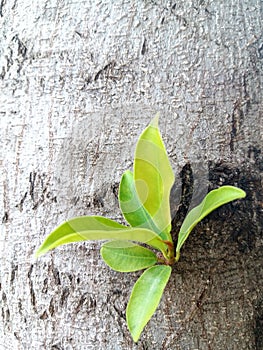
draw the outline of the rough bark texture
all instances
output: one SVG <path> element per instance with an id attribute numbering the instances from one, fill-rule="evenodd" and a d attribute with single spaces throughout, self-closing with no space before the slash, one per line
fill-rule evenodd
<path id="1" fill-rule="evenodd" d="M 262 0 L 111 1 L 33 0 L 1 0 L 0 5 L 0 107 L 1 129 L 1 215 L 2 221 L 0 267 L 1 272 L 0 349 L 103 349 L 258 350 L 263 349 L 262 192 L 262 69 L 263 61 Z M 51 229 L 69 217 L 86 214 L 98 214 L 122 221 L 117 200 L 117 190 L 122 172 L 132 165 L 134 147 L 139 134 L 157 111 L 161 113 L 160 126 L 177 179 L 171 199 L 175 232 L 189 206 L 197 203 L 209 189 L 222 184 L 235 184 L 247 191 L 247 198 L 220 209 L 198 226 L 185 246 L 180 261 L 175 267 L 157 312 L 147 326 L 138 344 L 132 342 L 125 323 L 125 307 L 132 287 L 139 273 L 123 274 L 112 271 L 103 264 L 99 256 L 99 244 L 80 243 L 64 246 L 36 261 L 33 256 L 35 250 Z"/>

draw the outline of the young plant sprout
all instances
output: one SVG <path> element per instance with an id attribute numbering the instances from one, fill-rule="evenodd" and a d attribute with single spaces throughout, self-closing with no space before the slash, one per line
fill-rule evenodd
<path id="1" fill-rule="evenodd" d="M 105 263 L 114 270 L 121 272 L 131 272 L 145 269 L 133 287 L 126 311 L 126 318 L 128 327 L 134 342 L 138 341 L 142 331 L 154 313 L 160 302 L 163 292 L 171 274 L 173 264 L 179 260 L 181 249 L 192 230 L 204 217 L 220 206 L 237 199 L 244 198 L 247 194 L 242 190 L 233 186 L 223 186 L 208 193 L 200 204 L 187 214 L 179 231 L 176 248 L 171 236 L 170 193 L 174 180 L 174 175 L 158 127 L 158 117 L 156 116 L 140 136 L 136 147 L 133 171 L 127 170 L 122 176 L 119 188 L 119 205 L 125 219 L 130 226 L 126 226 L 104 217 L 98 216 L 86 216 L 73 218 L 63 223 L 48 235 L 36 253 L 37 257 L 61 245 L 74 242 L 92 240 L 108 240 L 102 245 L 100 253 Z"/>

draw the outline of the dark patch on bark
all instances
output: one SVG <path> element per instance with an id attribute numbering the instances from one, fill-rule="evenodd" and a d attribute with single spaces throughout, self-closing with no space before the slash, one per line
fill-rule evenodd
<path id="1" fill-rule="evenodd" d="M 9 216 L 8 212 L 5 212 L 2 218 L 2 222 L 3 224 L 8 222 L 9 218 Z"/>
<path id="2" fill-rule="evenodd" d="M 8 332 L 10 329 L 10 312 L 8 304 L 7 297 L 4 291 L 2 292 L 1 303 L 1 312 L 2 320 L 4 324 L 4 327 L 7 328 Z"/>
<path id="3" fill-rule="evenodd" d="M 23 206 L 25 201 L 27 197 L 28 192 L 25 192 L 25 193 L 20 201 L 16 206 L 16 209 L 17 207 L 20 211 L 21 213 L 23 210 Z"/>
<path id="4" fill-rule="evenodd" d="M 17 4 L 17 0 L 15 0 L 12 7 L 10 8 L 13 10 L 16 8 Z"/>
<path id="5" fill-rule="evenodd" d="M 122 292 L 120 290 L 116 290 L 115 288 L 113 295 L 110 298 L 109 303 L 114 306 L 113 307 L 116 312 L 120 318 L 126 322 L 126 316 L 125 311 L 126 307 L 124 308 L 120 306 L 122 304 L 119 302 L 119 298 L 122 296 Z"/>
<path id="6" fill-rule="evenodd" d="M 18 299 L 18 310 L 20 315 L 22 315 L 23 314 L 22 309 L 22 303 L 21 299 Z"/>
<path id="7" fill-rule="evenodd" d="M 31 303 L 34 308 L 36 307 L 36 300 L 35 293 L 34 291 L 32 282 L 30 280 L 30 299 Z"/>
<path id="8" fill-rule="evenodd" d="M 5 303 L 7 302 L 7 298 L 5 293 L 3 290 L 2 295 L 2 302 Z"/>
<path id="9" fill-rule="evenodd" d="M 8 323 L 10 322 L 10 311 L 8 307 L 5 312 L 5 322 Z"/>
<path id="10" fill-rule="evenodd" d="M 0 74 L 0 78 L 3 80 L 5 76 L 6 72 L 5 68 L 3 67 L 2 66 L 2 70 Z"/>
<path id="11" fill-rule="evenodd" d="M 259 47 L 258 49 L 259 57 L 261 60 L 263 57 L 263 42 Z"/>
<path id="12" fill-rule="evenodd" d="M 4 291 L 3 290 L 1 297 L 1 317 L 3 322 L 5 323 L 6 321 L 6 313 L 8 309 L 7 301 L 7 297 Z"/>
<path id="13" fill-rule="evenodd" d="M 172 221 L 172 230 L 171 232 L 174 239 L 177 235 L 179 231 L 185 217 L 188 211 L 191 201 L 193 193 L 194 184 L 193 173 L 190 162 L 189 164 L 188 162 L 182 169 L 179 175 L 180 175 L 182 185 L 181 190 L 181 197 L 177 212 L 176 213 Z"/>
<path id="14" fill-rule="evenodd" d="M 15 36 L 13 36 L 8 46 L 7 52 L 5 56 L 6 63 L 6 67 L 4 66 L 3 65 L 0 77 L 3 80 L 6 74 L 15 63 L 17 64 L 17 73 L 19 74 L 27 57 L 27 47 L 19 37 L 17 33 Z M 2 0 L 0 4 L 0 16 L 1 18 L 1 13 L 3 6 L 6 2 Z"/>
<path id="15" fill-rule="evenodd" d="M 90 295 L 88 293 L 84 293 L 79 300 L 79 301 L 76 308 L 74 313 L 76 314 L 81 311 L 79 310 L 85 309 L 85 310 L 88 314 L 92 309 L 96 308 L 97 303 L 95 298 L 94 298 Z"/>
<path id="16" fill-rule="evenodd" d="M 216 162 L 218 163 L 211 162 L 210 161 L 208 165 L 209 173 L 209 178 L 210 186 L 209 190 L 211 190 L 224 185 L 236 185 L 238 184 L 236 183 L 240 181 L 241 170 L 239 168 L 233 167 L 230 163 Z"/>
<path id="17" fill-rule="evenodd" d="M 254 330 L 255 338 L 255 342 L 256 350 L 263 350 L 263 299 L 262 299 L 257 306 L 256 309 L 255 327 Z"/>
<path id="18" fill-rule="evenodd" d="M 75 32 L 81 39 L 82 37 L 82 35 L 79 31 L 75 30 Z"/>
<path id="19" fill-rule="evenodd" d="M 16 265 L 12 264 L 11 269 L 10 284 L 11 285 L 13 285 L 16 275 L 16 274 L 18 270 L 18 265 Z"/>
<path id="20" fill-rule="evenodd" d="M 32 171 L 34 172 L 30 172 L 29 179 L 30 186 L 29 191 L 30 196 L 33 202 L 35 201 L 34 190 L 35 192 L 35 188 L 36 174 L 37 176 L 36 172 Z"/>
<path id="21" fill-rule="evenodd" d="M 248 158 L 253 161 L 255 162 L 255 166 L 261 171 L 263 171 L 263 156 L 260 149 L 255 146 L 251 145 L 248 148 Z"/>
<path id="22" fill-rule="evenodd" d="M 55 303 L 53 298 L 51 298 L 48 310 L 51 317 L 54 315 L 55 311 Z"/>
<path id="23" fill-rule="evenodd" d="M 61 346 L 57 344 L 55 344 L 51 346 L 51 350 L 63 350 L 65 349 Z"/>
<path id="24" fill-rule="evenodd" d="M 84 80 L 84 83 L 80 90 L 82 91 L 86 90 L 86 89 L 91 82 L 92 84 L 92 78 L 91 76 L 87 76 Z"/>
<path id="25" fill-rule="evenodd" d="M 21 339 L 18 332 L 15 332 L 13 333 L 15 338 L 19 341 L 21 341 Z"/>
<path id="26" fill-rule="evenodd" d="M 92 203 L 94 207 L 101 208 L 105 207 L 104 206 L 104 204 L 103 197 L 98 194 L 94 194 L 92 199 Z"/>
<path id="27" fill-rule="evenodd" d="M 18 46 L 17 49 L 18 55 L 20 55 L 24 58 L 26 58 L 27 51 L 27 47 L 26 46 L 19 38 L 17 34 L 12 38 L 12 41 L 16 42 Z"/>
<path id="28" fill-rule="evenodd" d="M 29 187 L 28 191 L 26 191 L 20 201 L 16 206 L 22 213 L 24 206 L 25 201 L 28 197 L 29 196 L 32 202 L 32 209 L 35 210 L 43 203 L 46 201 L 52 202 L 53 203 L 57 203 L 57 197 L 52 194 L 53 193 L 48 190 L 49 184 L 49 182 L 45 173 L 41 174 L 37 174 L 35 171 L 31 171 L 29 175 Z"/>
<path id="29" fill-rule="evenodd" d="M 84 197 L 84 202 L 86 207 L 89 208 L 92 206 L 96 208 L 103 208 L 104 206 L 104 201 L 103 199 L 105 195 L 102 193 L 94 193 L 94 194 L 90 196 L 90 195 Z"/>
<path id="30" fill-rule="evenodd" d="M 147 50 L 146 43 L 147 42 L 146 39 L 144 39 L 141 50 L 141 55 L 144 55 L 145 54 Z"/>
<path id="31" fill-rule="evenodd" d="M 47 311 L 45 310 L 40 316 L 39 318 L 42 320 L 46 320 L 48 317 Z"/>
<path id="32" fill-rule="evenodd" d="M 52 271 L 55 282 L 55 284 L 59 286 L 60 284 L 61 286 L 60 274 L 58 270 L 59 269 L 53 268 Z"/>
<path id="33" fill-rule="evenodd" d="M 261 151 L 254 147 L 248 149 L 248 156 L 255 158 L 255 163 L 253 167 L 248 167 L 247 163 L 241 164 L 238 168 L 232 164 L 223 162 L 209 162 L 208 166 L 209 176 L 209 191 L 224 185 L 231 185 L 239 187 L 246 192 L 246 198 L 221 206 L 207 217 L 194 229 L 204 233 L 198 236 L 198 240 L 201 244 L 209 244 L 210 236 L 205 233 L 209 223 L 210 228 L 216 232 L 220 229 L 221 234 L 216 236 L 216 246 L 219 245 L 221 249 L 225 248 L 225 253 L 232 246 L 236 246 L 239 252 L 243 254 L 250 252 L 260 244 L 260 240 L 262 236 L 262 228 L 260 224 L 263 222 L 262 204 L 263 200 L 263 192 L 261 182 L 260 170 L 262 166 L 261 155 Z M 174 242 L 189 208 L 192 197 L 194 186 L 192 170 L 190 164 L 185 165 L 180 174 L 182 183 L 181 198 L 176 215 L 172 221 L 172 234 Z M 190 240 L 196 241 L 196 234 Z M 221 233 L 227 231 L 227 236 Z M 174 194 L 172 190 L 171 196 Z"/>
<path id="34" fill-rule="evenodd" d="M 34 309 L 35 311 L 36 309 L 36 300 L 33 284 L 32 277 L 33 267 L 35 266 L 31 265 L 29 270 L 28 272 L 28 276 L 30 292 L 30 300 L 32 305 Z"/>
<path id="35" fill-rule="evenodd" d="M 72 202 L 74 206 L 76 206 L 80 199 L 80 197 L 79 196 L 75 196 L 72 198 Z"/>
<path id="36" fill-rule="evenodd" d="M 42 293 L 46 294 L 48 290 L 48 278 L 45 278 L 43 282 L 43 284 Z"/>
<path id="37" fill-rule="evenodd" d="M 76 308 L 75 309 L 74 314 L 77 314 L 82 308 L 85 302 L 86 298 L 86 294 L 83 294 L 79 300 L 79 301 Z"/>
<path id="38" fill-rule="evenodd" d="M 1 0 L 0 3 L 0 17 L 3 17 L 3 8 L 6 3 L 6 1 L 5 0 Z"/>
<path id="39" fill-rule="evenodd" d="M 1 317 L 3 321 L 5 318 L 5 314 L 3 306 L 1 309 Z"/>
<path id="40" fill-rule="evenodd" d="M 68 296 L 70 295 L 70 291 L 68 287 L 65 287 L 62 292 L 62 294 L 60 300 L 60 306 L 63 307 L 67 302 Z"/>
<path id="41" fill-rule="evenodd" d="M 118 305 L 115 303 L 113 305 L 114 310 L 115 310 L 119 317 L 125 321 L 126 321 L 125 310 L 120 309 Z"/>
<path id="42" fill-rule="evenodd" d="M 97 81 L 102 75 L 106 75 L 107 79 L 108 78 L 111 70 L 115 67 L 116 63 L 113 61 L 105 65 L 102 69 L 98 71 L 94 77 L 94 81 Z"/>
<path id="43" fill-rule="evenodd" d="M 261 228 L 259 224 L 263 222 L 262 207 L 263 194 L 260 175 L 255 169 L 248 169 L 246 166 L 234 167 L 226 163 L 213 163 L 209 162 L 209 170 L 210 190 L 223 185 L 233 185 L 242 188 L 247 194 L 246 198 L 239 201 L 232 202 L 217 209 L 217 210 L 210 214 L 209 219 L 217 222 L 219 226 L 223 226 L 230 222 L 232 222 L 228 229 L 229 235 L 228 242 L 236 242 L 238 249 L 241 253 L 246 253 L 254 248 L 258 237 L 262 235 Z"/>
<path id="44" fill-rule="evenodd" d="M 111 188 L 112 192 L 117 200 L 118 200 L 118 194 L 119 184 L 117 183 L 113 183 L 115 184 L 111 185 Z"/>
<path id="45" fill-rule="evenodd" d="M 73 281 L 74 283 L 74 278 L 71 274 L 67 274 L 67 276 L 70 282 L 71 287 L 73 287 L 74 286 Z"/>

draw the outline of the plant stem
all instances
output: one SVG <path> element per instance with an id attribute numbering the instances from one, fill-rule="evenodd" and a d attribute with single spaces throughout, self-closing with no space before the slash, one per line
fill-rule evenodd
<path id="1" fill-rule="evenodd" d="M 170 266 L 174 264 L 174 247 L 173 242 L 169 241 L 164 241 L 168 248 L 167 258 L 165 263 Z"/>
<path id="2" fill-rule="evenodd" d="M 180 257 L 180 251 L 178 251 L 177 250 L 176 255 L 174 259 L 175 262 L 179 262 L 178 261 Z"/>

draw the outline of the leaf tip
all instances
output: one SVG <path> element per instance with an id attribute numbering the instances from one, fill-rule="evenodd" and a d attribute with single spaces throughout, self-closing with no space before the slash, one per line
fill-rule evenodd
<path id="1" fill-rule="evenodd" d="M 240 198 L 245 198 L 246 196 L 246 192 L 244 190 L 240 189 Z"/>
<path id="2" fill-rule="evenodd" d="M 137 335 L 134 335 L 131 333 L 132 338 L 135 343 L 137 343 L 139 341 L 140 335 L 141 334 Z"/>
<path id="3" fill-rule="evenodd" d="M 152 120 L 150 124 L 152 127 L 158 128 L 159 118 L 159 113 L 156 114 L 156 115 Z"/>
<path id="4" fill-rule="evenodd" d="M 137 343 L 139 341 L 141 334 L 143 330 L 143 329 L 140 331 L 137 330 L 139 329 L 136 329 L 130 325 L 129 319 L 127 313 L 126 314 L 126 319 L 128 328 L 130 332 L 132 338 L 135 343 Z"/>
<path id="5" fill-rule="evenodd" d="M 224 185 L 226 186 L 222 186 L 217 189 L 219 190 L 223 188 L 231 190 L 235 192 L 236 192 L 236 199 L 238 199 L 245 198 L 246 196 L 246 192 L 242 189 L 238 187 L 230 185 Z"/>

